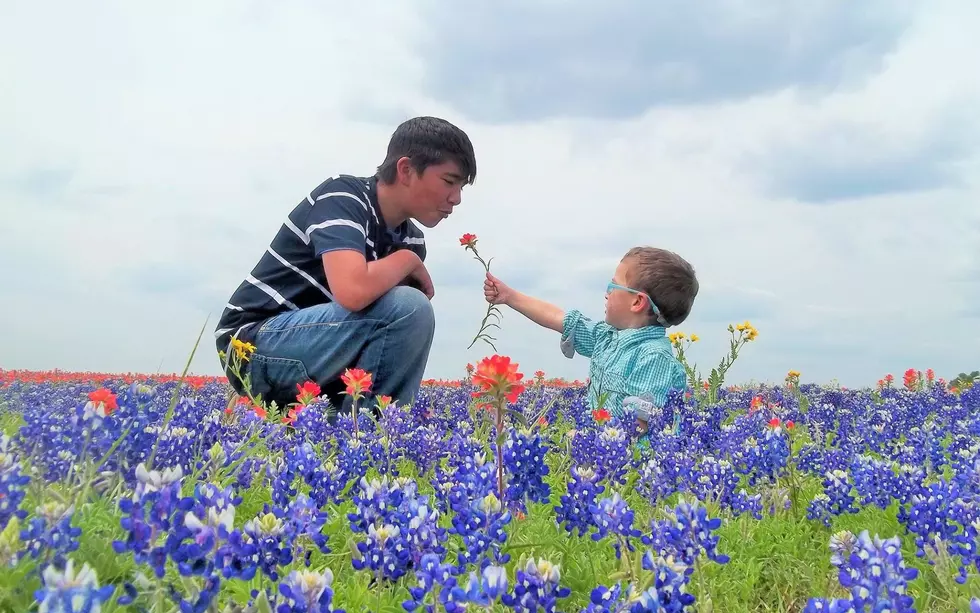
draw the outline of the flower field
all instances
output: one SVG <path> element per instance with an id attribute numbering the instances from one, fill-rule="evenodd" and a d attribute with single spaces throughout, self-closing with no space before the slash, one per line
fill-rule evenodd
<path id="1" fill-rule="evenodd" d="M 349 371 L 344 379 L 360 413 L 335 415 L 314 384 L 301 386 L 291 407 L 267 407 L 234 395 L 223 378 L 0 371 L 0 611 L 225 611 L 229 612 L 412 611 L 738 612 L 743 611 L 980 612 L 980 385 L 957 390 L 932 375 L 909 371 L 901 383 L 887 377 L 872 388 L 854 390 L 805 384 L 794 371 L 781 386 L 724 386 L 724 372 L 756 330 L 746 324 L 733 329 L 733 354 L 704 380 L 690 367 L 691 386 L 656 414 L 642 443 L 636 418 L 589 410 L 584 384 L 524 375 L 506 356 L 487 357 L 458 381 L 427 381 L 413 407 L 370 397 L 371 373 Z M 680 355 L 689 339 L 673 337 Z"/>

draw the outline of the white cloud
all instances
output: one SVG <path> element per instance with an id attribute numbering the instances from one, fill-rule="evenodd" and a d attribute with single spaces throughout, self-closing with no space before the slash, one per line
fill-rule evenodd
<path id="1" fill-rule="evenodd" d="M 476 232 L 499 277 L 525 281 L 545 298 L 601 317 L 604 282 L 625 250 L 636 244 L 654 244 L 679 251 L 698 269 L 703 293 L 684 329 L 705 339 L 693 354 L 703 364 L 714 364 L 726 347 L 725 308 L 734 322 L 751 306 L 761 335 L 732 371 L 732 378 L 779 380 L 789 368 L 804 370 L 804 378 L 869 384 L 886 371 L 933 367 L 941 376 L 975 368 L 980 319 L 966 317 L 980 296 L 977 127 L 967 113 L 980 99 L 980 78 L 957 66 L 980 51 L 973 35 L 980 21 L 972 3 L 932 3 L 918 17 L 873 79 L 826 94 L 790 88 L 726 103 L 659 108 L 629 121 L 554 119 L 507 125 L 485 124 L 427 96 L 419 85 L 427 68 L 409 40 L 425 27 L 410 4 L 355 8 L 296 2 L 270 9 L 233 3 L 185 6 L 170 12 L 124 2 L 97 12 L 66 3 L 49 6 L 21 3 L 0 26 L 0 81 L 11 94 L 0 100 L 0 211 L 0 263 L 11 275 L 0 294 L 11 329 L 0 348 L 0 367 L 179 371 L 208 311 L 212 317 L 193 370 L 218 373 L 210 332 L 225 300 L 261 254 L 288 210 L 325 177 L 339 172 L 368 173 L 379 163 L 396 122 L 415 113 L 441 115 L 466 129 L 476 146 L 479 175 L 454 217 L 427 233 L 438 323 L 429 375 L 455 377 L 489 348 L 466 349 L 484 313 L 481 267 L 457 246 L 459 233 Z M 867 164 L 870 173 L 904 151 L 920 151 L 936 138 L 960 138 L 946 162 L 957 181 L 946 186 L 811 205 L 771 190 L 773 175 L 796 163 L 795 173 L 824 172 L 835 164 Z M 555 335 L 506 310 L 497 348 L 517 358 L 525 371 L 585 378 L 587 362 L 562 358 Z M 39 179 L 58 184 L 45 190 L 31 188 Z"/>

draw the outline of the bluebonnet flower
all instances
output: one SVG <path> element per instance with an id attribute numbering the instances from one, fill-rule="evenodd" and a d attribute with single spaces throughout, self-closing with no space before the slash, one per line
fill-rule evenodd
<path id="1" fill-rule="evenodd" d="M 552 613 L 556 610 L 557 600 L 570 596 L 571 590 L 560 585 L 560 567 L 543 558 L 536 561 L 530 557 L 523 566 L 517 569 L 513 592 L 501 595 L 501 602 L 518 613 L 536 613 L 540 608 L 547 613 Z"/>
<path id="2" fill-rule="evenodd" d="M 974 496 L 970 500 L 959 499 L 953 503 L 950 514 L 954 521 L 962 527 L 962 531 L 951 538 L 952 542 L 949 546 L 950 553 L 959 558 L 959 573 L 955 581 L 962 584 L 966 583 L 971 566 L 980 572 L 980 503 L 980 496 Z"/>
<path id="3" fill-rule="evenodd" d="M 401 524 L 403 520 L 399 514 L 403 501 L 409 497 L 414 497 L 416 487 L 414 481 L 406 478 L 396 478 L 390 480 L 386 477 L 369 480 L 365 477 L 361 477 L 357 490 L 351 493 L 352 500 L 356 508 L 355 512 L 348 514 L 348 518 L 351 523 L 351 529 L 356 533 L 367 533 L 369 526 L 387 523 Z"/>
<path id="4" fill-rule="evenodd" d="M 642 569 L 653 573 L 653 579 L 652 586 L 638 595 L 642 611 L 661 611 L 673 613 L 680 613 L 688 611 L 690 606 L 695 603 L 695 597 L 687 591 L 692 568 L 670 556 L 655 555 L 653 551 L 647 549 L 642 559 Z"/>
<path id="5" fill-rule="evenodd" d="M 437 588 L 448 591 L 457 586 L 456 569 L 455 565 L 443 563 L 439 555 L 432 553 L 426 553 L 415 568 L 415 573 L 417 580 L 417 585 L 408 588 L 410 599 L 403 602 L 402 605 L 405 610 L 411 612 L 421 608 L 427 611 L 436 609 L 434 605 L 426 605 L 425 601 L 427 596 Z"/>
<path id="6" fill-rule="evenodd" d="M 733 514 L 737 516 L 748 513 L 757 520 L 762 520 L 762 494 L 758 493 L 749 495 L 743 487 L 740 491 L 732 496 L 729 507 Z"/>
<path id="7" fill-rule="evenodd" d="M 888 508 L 894 496 L 895 488 L 894 462 L 886 462 L 863 454 L 854 458 L 850 470 L 850 474 L 853 479 L 855 488 L 861 497 L 861 503 L 865 505 L 873 504 L 882 509 Z"/>
<path id="8" fill-rule="evenodd" d="M 496 491 L 496 466 L 492 461 L 488 462 L 486 455 L 478 444 L 475 450 L 472 446 L 473 439 L 467 439 L 471 444 L 462 446 L 460 456 L 454 456 L 448 461 L 449 467 L 447 471 L 437 468 L 433 482 L 437 496 L 437 504 L 442 512 L 452 511 L 457 512 L 467 507 L 475 500 L 481 500 L 489 493 Z"/>
<path id="9" fill-rule="evenodd" d="M 21 520 L 26 517 L 26 510 L 19 509 L 26 495 L 27 486 L 30 481 L 29 475 L 23 474 L 21 464 L 15 456 L 10 437 L 0 433 L 0 532 L 6 527 L 11 518 L 16 517 Z"/>
<path id="10" fill-rule="evenodd" d="M 652 547 L 657 554 L 664 557 L 671 557 L 690 567 L 694 565 L 695 560 L 703 550 L 708 558 L 720 564 L 726 564 L 730 557 L 717 551 L 719 537 L 711 533 L 721 526 L 721 518 L 708 518 L 706 508 L 696 500 L 690 503 L 682 499 L 671 512 L 672 517 L 664 520 L 655 520 L 651 522 L 651 534 L 642 537 L 643 543 Z"/>
<path id="11" fill-rule="evenodd" d="M 548 501 L 550 496 L 550 486 L 543 480 L 549 473 L 549 468 L 545 462 L 547 448 L 541 438 L 540 432 L 534 431 L 512 429 L 504 446 L 503 453 L 503 460 L 510 477 L 505 494 L 516 510 L 526 511 L 525 500 L 544 503 Z"/>
<path id="12" fill-rule="evenodd" d="M 503 595 L 507 594 L 508 584 L 507 572 L 504 567 L 491 565 L 484 567 L 479 579 L 475 572 L 471 572 L 464 597 L 466 602 L 482 607 L 487 607 L 499 601 Z"/>
<path id="13" fill-rule="evenodd" d="M 99 587 L 97 573 L 86 563 L 76 572 L 73 560 L 67 559 L 63 568 L 59 569 L 54 564 L 46 566 L 42 574 L 42 587 L 35 592 L 35 597 L 40 613 L 95 613 L 100 610 L 101 605 L 109 599 L 114 591 L 114 586 L 110 585 Z"/>
<path id="14" fill-rule="evenodd" d="M 416 464 L 419 474 L 426 474 L 446 453 L 443 442 L 441 432 L 431 425 L 417 426 L 407 437 L 403 453 Z"/>
<path id="15" fill-rule="evenodd" d="M 218 555 L 226 546 L 233 529 L 236 505 L 241 501 L 234 496 L 232 487 L 221 488 L 210 483 L 200 483 L 195 486 L 194 497 L 182 500 L 174 516 L 172 529 L 168 536 L 166 546 L 181 576 L 195 576 L 203 578 L 203 586 L 192 601 L 185 598 L 175 586 L 171 586 L 171 597 L 183 607 L 203 611 L 214 601 L 220 588 L 221 574 L 224 556 Z M 248 576 L 253 570 L 246 567 L 244 575 Z"/>
<path id="16" fill-rule="evenodd" d="M 838 470 L 827 471 L 823 482 L 824 492 L 815 496 L 808 508 L 808 518 L 821 520 L 828 528 L 831 522 L 831 516 L 836 516 L 846 513 L 856 513 L 860 510 L 855 504 L 855 497 L 850 493 L 853 487 L 848 473 Z"/>
<path id="17" fill-rule="evenodd" d="M 630 439 L 622 428 L 607 423 L 597 432 L 595 446 L 595 458 L 596 470 L 601 480 L 607 481 L 611 484 L 625 484 L 625 477 L 632 455 L 630 447 Z"/>
<path id="18" fill-rule="evenodd" d="M 390 482 L 386 479 L 368 481 L 362 477 L 359 491 L 354 494 L 354 501 L 357 508 L 356 512 L 348 514 L 353 532 L 366 532 L 369 536 L 368 543 L 357 545 L 365 556 L 370 548 L 385 545 L 376 538 L 373 543 L 370 535 L 372 530 L 384 537 L 397 536 L 398 562 L 404 564 L 405 568 L 385 568 L 386 576 L 393 579 L 403 574 L 409 564 L 418 564 L 423 556 L 429 553 L 443 554 L 446 529 L 439 526 L 439 511 L 430 504 L 427 496 L 418 496 L 416 482 L 405 478 L 397 478 Z M 384 533 L 378 532 L 382 528 L 386 529 Z"/>
<path id="19" fill-rule="evenodd" d="M 331 440 L 331 428 L 329 423 L 330 413 L 330 407 L 329 402 L 322 400 L 316 400 L 306 406 L 296 414 L 292 425 L 299 436 L 308 441 L 326 444 Z"/>
<path id="20" fill-rule="evenodd" d="M 334 608 L 332 602 L 334 594 L 333 587 L 333 572 L 328 567 L 321 572 L 306 570 L 294 570 L 278 585 L 281 596 L 276 602 L 275 613 L 344 613 L 343 609 Z"/>
<path id="21" fill-rule="evenodd" d="M 276 516 L 288 522 L 291 537 L 294 559 L 298 559 L 300 554 L 305 550 L 305 563 L 308 567 L 310 563 L 310 556 L 314 547 L 321 553 L 325 554 L 331 551 L 328 545 L 328 537 L 322 530 L 328 518 L 328 513 L 320 510 L 319 505 L 306 494 L 300 494 L 291 501 L 286 509 L 277 508 L 273 509 Z"/>
<path id="22" fill-rule="evenodd" d="M 357 552 L 352 559 L 352 565 L 355 570 L 370 570 L 379 578 L 394 580 L 405 574 L 411 561 L 408 545 L 398 526 L 389 524 L 383 524 L 377 527 L 372 524 L 368 526 L 366 540 L 356 544 Z"/>
<path id="23" fill-rule="evenodd" d="M 906 567 L 901 552 L 901 542 L 897 536 L 883 541 L 877 535 L 872 538 L 867 531 L 862 531 L 850 555 L 839 564 L 839 581 L 843 587 L 849 589 L 854 607 L 859 610 L 863 610 L 867 607 L 874 611 L 889 610 L 898 613 L 914 611 L 912 597 L 907 594 L 908 582 L 918 576 L 918 570 Z"/>
<path id="24" fill-rule="evenodd" d="M 810 598 L 802 612 L 805 613 L 859 613 L 858 609 L 856 609 L 851 599 L 838 599 Z M 863 613 L 864 609 L 860 610 Z"/>
<path id="25" fill-rule="evenodd" d="M 26 544 L 26 548 L 32 558 L 40 557 L 51 562 L 55 568 L 63 568 L 67 555 L 77 549 L 79 545 L 78 538 L 81 534 L 81 529 L 71 525 L 73 517 L 73 507 L 52 501 L 44 504 L 36 509 L 36 515 L 28 520 L 19 537 Z"/>
<path id="26" fill-rule="evenodd" d="M 127 534 L 126 541 L 113 541 L 112 546 L 116 554 L 131 550 L 137 563 L 149 563 L 158 577 L 163 577 L 168 553 L 164 539 L 170 532 L 174 515 L 178 508 L 189 509 L 194 500 L 180 497 L 182 473 L 180 466 L 163 470 L 147 471 L 143 463 L 136 467 L 137 485 L 131 497 L 121 499 L 118 504 L 123 516 L 119 522 Z"/>
<path id="27" fill-rule="evenodd" d="M 491 564 L 504 564 L 510 560 L 509 554 L 501 553 L 501 545 L 506 542 L 507 535 L 504 528 L 510 521 L 511 515 L 491 491 L 482 499 L 470 501 L 468 505 L 457 508 L 449 532 L 460 535 L 464 542 L 464 549 L 457 554 L 460 568 L 475 563 L 481 568 Z"/>
<path id="28" fill-rule="evenodd" d="M 687 489 L 703 502 L 713 502 L 726 506 L 730 506 L 734 491 L 739 482 L 739 478 L 729 461 L 723 459 L 719 460 L 709 454 L 702 457 L 697 468 L 689 474 Z"/>
<path id="29" fill-rule="evenodd" d="M 672 495 L 677 489 L 677 476 L 676 465 L 673 461 L 673 457 L 660 452 L 655 451 L 652 456 L 645 460 L 638 468 L 639 477 L 636 483 L 637 491 L 652 505 L 656 505 L 660 501 Z"/>
<path id="30" fill-rule="evenodd" d="M 573 466 L 570 471 L 570 475 L 567 485 L 567 493 L 560 497 L 560 504 L 555 507 L 556 522 L 564 528 L 570 534 L 577 532 L 580 537 L 589 532 L 594 525 L 592 507 L 595 503 L 597 496 L 606 488 L 598 482 L 598 476 L 594 470 L 588 467 L 578 466 Z"/>
<path id="31" fill-rule="evenodd" d="M 291 526 L 266 508 L 262 514 L 246 522 L 241 530 L 236 530 L 228 537 L 229 547 L 225 550 L 232 554 L 226 560 L 224 576 L 228 577 L 235 576 L 244 580 L 250 580 L 256 570 L 260 570 L 273 581 L 279 580 L 278 567 L 287 566 L 293 561 L 293 552 L 288 543 L 292 536 Z"/>
<path id="32" fill-rule="evenodd" d="M 612 496 L 600 499 L 597 504 L 590 507 L 593 517 L 593 521 L 597 530 L 592 536 L 593 540 L 598 541 L 612 533 L 615 538 L 614 547 L 617 559 L 621 557 L 621 550 L 624 543 L 630 552 L 635 550 L 631 539 L 641 537 L 641 531 L 633 528 L 633 521 L 634 513 L 617 491 Z"/>
<path id="33" fill-rule="evenodd" d="M 923 558 L 926 554 L 926 546 L 936 548 L 942 543 L 950 543 L 953 536 L 960 530 L 952 514 L 952 503 L 959 498 L 959 489 L 956 483 L 941 480 L 922 488 L 913 495 L 908 506 L 898 507 L 898 521 L 903 523 L 908 531 L 916 535 L 916 555 Z"/>
<path id="34" fill-rule="evenodd" d="M 369 451 L 368 447 L 361 439 L 347 438 L 342 438 L 340 441 L 337 462 L 342 475 L 342 480 L 345 485 L 351 481 L 357 481 L 366 475 L 368 468 L 368 455 Z"/>

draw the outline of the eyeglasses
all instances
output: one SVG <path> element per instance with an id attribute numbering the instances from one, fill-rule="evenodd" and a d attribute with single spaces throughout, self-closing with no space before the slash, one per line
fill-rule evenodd
<path id="1" fill-rule="evenodd" d="M 660 311 L 651 298 L 645 292 L 617 284 L 617 283 L 610 281 L 607 286 L 606 291 L 607 297 L 613 290 L 617 289 L 629 292 L 645 297 L 653 312 L 656 316 L 656 321 L 664 327 L 668 327 L 667 323 Z"/>

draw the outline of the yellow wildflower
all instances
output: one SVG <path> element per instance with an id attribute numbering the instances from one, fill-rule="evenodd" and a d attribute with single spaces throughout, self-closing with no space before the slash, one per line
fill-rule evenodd
<path id="1" fill-rule="evenodd" d="M 232 339 L 232 345 L 238 357 L 244 360 L 248 360 L 250 354 L 254 352 L 256 348 L 250 343 L 244 342 L 238 339 Z"/>

